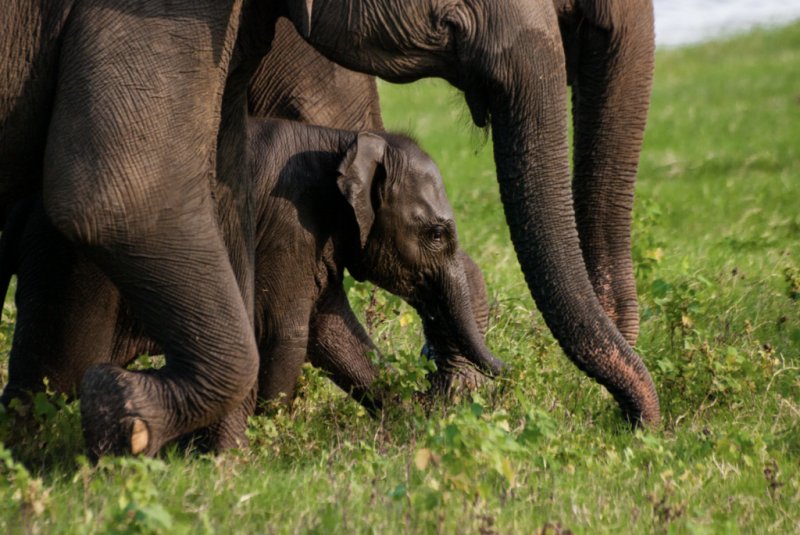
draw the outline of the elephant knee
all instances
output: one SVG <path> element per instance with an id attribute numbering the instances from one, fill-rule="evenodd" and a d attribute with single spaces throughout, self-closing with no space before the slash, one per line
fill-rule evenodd
<path id="1" fill-rule="evenodd" d="M 89 180 L 82 181 L 66 172 L 56 181 L 45 181 L 43 196 L 45 212 L 53 225 L 68 241 L 81 245 L 98 246 L 107 245 L 129 230 L 131 221 L 130 215 L 133 211 L 127 202 L 119 198 L 107 197 L 100 191 L 90 191 Z"/>
<path id="2" fill-rule="evenodd" d="M 48 217 L 53 225 L 65 238 L 71 242 L 79 244 L 94 244 L 98 242 L 98 223 L 95 218 L 65 205 L 65 201 L 55 203 L 47 203 L 45 207 Z"/>
<path id="3" fill-rule="evenodd" d="M 174 169 L 158 164 L 143 170 L 130 163 L 131 156 L 111 154 L 98 155 L 93 162 L 83 162 L 61 149 L 48 146 L 43 179 L 43 200 L 45 211 L 55 228 L 70 241 L 76 244 L 101 247 L 124 243 L 135 243 L 159 231 L 162 236 L 168 235 L 162 230 L 168 226 L 176 227 L 202 224 L 201 218 L 207 211 L 210 215 L 210 190 L 204 188 L 203 183 L 189 176 L 177 176 Z M 90 140 L 80 149 L 89 154 L 99 151 Z M 196 216 L 190 223 L 190 215 Z"/>

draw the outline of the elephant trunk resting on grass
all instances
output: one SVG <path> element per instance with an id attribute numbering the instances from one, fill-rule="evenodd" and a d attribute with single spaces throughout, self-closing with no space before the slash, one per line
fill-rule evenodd
<path id="1" fill-rule="evenodd" d="M 260 355 L 257 396 L 264 401 L 292 395 L 301 365 L 307 360 L 330 373 L 334 381 L 370 409 L 379 406 L 385 393 L 372 389 L 378 371 L 368 355 L 376 349 L 349 307 L 342 283 L 345 267 L 359 280 L 370 280 L 409 302 L 420 314 L 429 344 L 445 358 L 467 359 L 492 376 L 502 365 L 486 348 L 481 337 L 486 324 L 486 296 L 480 271 L 459 248 L 453 217 L 437 167 L 409 138 L 387 133 L 358 133 L 273 120 L 252 120 L 250 130 L 252 154 L 251 187 L 256 229 L 255 325 Z M 158 351 L 133 319 L 115 287 L 51 228 L 40 207 L 21 206 L 3 236 L 2 261 L 18 260 L 4 272 L 18 271 L 18 321 L 10 358 L 9 383 L 2 397 L 6 403 L 14 395 L 42 389 L 45 375 L 54 390 L 75 393 L 86 370 L 94 364 L 128 365 L 138 353 Z M 242 415 L 210 442 L 219 448 L 234 444 L 241 435 L 248 409 Z M 146 425 L 139 424 L 138 433 L 149 433 Z M 87 425 L 87 433 L 103 432 Z"/>

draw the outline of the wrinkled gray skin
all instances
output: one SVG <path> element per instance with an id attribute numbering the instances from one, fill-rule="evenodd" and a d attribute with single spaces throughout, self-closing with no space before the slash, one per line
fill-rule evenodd
<path id="1" fill-rule="evenodd" d="M 339 129 L 359 131 L 378 131 L 383 129 L 379 98 L 375 77 L 349 70 L 329 60 L 302 39 L 290 21 L 281 17 L 275 27 L 275 36 L 269 52 L 262 58 L 249 83 L 247 96 L 249 113 L 254 116 L 280 118 Z"/>
<path id="2" fill-rule="evenodd" d="M 474 263 L 458 248 L 452 213 L 444 193 L 442 180 L 433 162 L 410 140 L 393 134 L 359 134 L 281 121 L 253 121 L 251 145 L 254 156 L 251 190 L 255 205 L 256 253 L 256 332 L 260 355 L 258 394 L 259 400 L 291 399 L 302 363 L 308 360 L 328 372 L 336 383 L 370 409 L 380 408 L 385 394 L 371 388 L 378 373 L 368 354 L 377 350 L 350 309 L 342 283 L 345 267 L 361 279 L 373 280 L 409 301 L 424 316 L 427 336 L 460 355 L 479 353 L 499 367 L 481 341 L 488 314 L 482 276 Z M 53 391 L 76 395 L 82 376 L 90 366 L 105 363 L 126 367 L 140 353 L 158 354 L 159 349 L 143 332 L 111 282 L 53 229 L 38 202 L 17 206 L 0 240 L 3 274 L 18 273 L 17 301 L 18 319 L 9 365 L 9 380 L 2 401 L 41 390 L 46 376 Z M 248 413 L 226 430 L 225 437 L 238 435 Z M 479 325 L 472 321 L 474 301 Z"/>
<path id="3" fill-rule="evenodd" d="M 514 2 L 495 6 L 479 1 L 448 4 L 434 0 L 394 10 L 364 9 L 335 2 L 315 2 L 310 12 L 299 7 L 292 13 L 299 29 L 317 49 L 343 65 L 399 82 L 435 72 L 463 90 L 477 126 L 491 122 L 501 192 L 511 232 L 529 287 L 550 328 L 571 360 L 611 391 L 629 422 L 655 425 L 660 419 L 657 396 L 645 366 L 631 348 L 638 336 L 638 317 L 630 248 L 630 221 L 635 175 L 648 106 L 653 60 L 652 5 L 649 1 L 595 2 L 553 0 L 554 16 L 546 2 Z M 566 178 L 565 116 L 561 113 L 564 91 L 554 64 L 565 66 L 566 82 L 573 87 L 572 113 L 575 126 L 575 170 L 572 189 L 577 222 L 571 219 Z M 343 19 L 359 21 L 359 46 L 347 48 L 339 25 Z M 414 32 L 415 24 L 429 14 L 433 25 Z M 446 66 L 430 56 L 452 61 L 454 48 L 456 61 Z M 562 49 L 552 48 L 553 40 L 561 40 Z M 386 28 L 400 28 L 389 36 L 382 30 Z M 399 59 L 393 46 L 403 50 Z"/>
<path id="4" fill-rule="evenodd" d="M 637 328 L 629 239 L 633 184 L 646 119 L 653 67 L 652 4 L 647 0 L 595 1 L 575 0 L 421 0 L 412 3 L 393 0 L 249 0 L 121 3 L 108 0 L 56 0 L 45 3 L 3 0 L 0 59 L 4 82 L 0 92 L 0 205 L 8 207 L 26 192 L 42 191 L 45 210 L 59 232 L 83 250 L 118 287 L 147 332 L 165 349 L 166 367 L 140 374 L 109 366 L 91 368 L 82 381 L 82 423 L 91 452 L 156 452 L 169 439 L 230 418 L 252 396 L 259 356 L 252 328 L 255 236 L 245 225 L 253 211 L 239 178 L 247 158 L 245 87 L 272 39 L 275 17 L 284 9 L 304 38 L 330 59 L 346 67 L 400 82 L 438 75 L 463 91 L 476 125 L 491 125 L 501 196 L 518 258 L 538 308 L 569 358 L 612 392 L 629 421 L 656 425 L 660 417 L 657 394 L 645 366 L 631 347 Z M 575 135 L 575 180 L 571 187 L 567 148 L 566 85 L 572 82 Z"/>

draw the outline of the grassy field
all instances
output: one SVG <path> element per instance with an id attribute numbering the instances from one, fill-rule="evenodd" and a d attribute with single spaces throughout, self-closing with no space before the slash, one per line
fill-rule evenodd
<path id="1" fill-rule="evenodd" d="M 484 269 L 493 306 L 488 343 L 513 368 L 508 378 L 428 417 L 410 402 L 374 421 L 311 368 L 304 374 L 301 395 L 292 412 L 252 419 L 251 449 L 206 457 L 172 448 L 160 459 L 105 459 L 93 467 L 83 458 L 77 406 L 39 397 L 31 413 L 31 431 L 12 430 L 9 416 L 0 414 L 0 436 L 25 436 L 0 448 L 0 533 L 255 533 L 569 533 L 800 533 L 800 70 L 800 24 L 786 28 L 658 54 L 655 89 L 637 188 L 634 236 L 642 321 L 638 350 L 652 371 L 662 402 L 664 428 L 651 434 L 626 430 L 611 397 L 567 361 L 536 313 L 515 259 L 501 213 L 489 141 L 471 125 L 459 95 L 442 83 L 429 81 L 404 87 L 381 86 L 387 126 L 411 132 L 440 164 L 458 220 L 462 243 Z M 408 398 L 421 385 L 419 324 L 408 305 L 356 284 L 350 294 L 384 353 L 399 373 L 388 380 Z M 4 306 L 0 353 L 7 355 L 15 317 L 11 301 Z"/>

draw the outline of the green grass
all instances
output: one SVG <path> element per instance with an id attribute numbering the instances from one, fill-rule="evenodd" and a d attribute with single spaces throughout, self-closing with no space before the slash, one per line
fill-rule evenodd
<path id="1" fill-rule="evenodd" d="M 0 414 L 1 437 L 18 437 L 0 450 L 0 532 L 176 532 L 272 533 L 319 532 L 523 533 L 544 532 L 798 533 L 800 524 L 800 24 L 786 28 L 658 54 L 655 88 L 638 183 L 634 233 L 642 322 L 639 350 L 651 370 L 662 400 L 664 428 L 654 433 L 631 432 L 623 426 L 611 397 L 567 361 L 535 312 L 510 245 L 499 202 L 490 147 L 483 133 L 471 127 L 461 98 L 442 82 L 427 81 L 404 87 L 381 85 L 387 126 L 411 132 L 440 164 L 457 217 L 462 244 L 485 270 L 493 309 L 488 345 L 513 368 L 508 379 L 427 418 L 411 403 L 396 408 L 377 422 L 313 371 L 308 369 L 294 412 L 252 419 L 250 449 L 205 457 L 171 448 L 160 460 L 104 459 L 96 468 L 83 460 L 77 407 L 41 398 L 30 413 L 30 430 L 10 429 L 10 417 Z M 409 308 L 395 299 L 356 284 L 350 294 L 360 311 L 374 298 L 369 316 L 371 333 L 401 374 L 396 386 L 407 395 L 418 380 L 419 325 Z M 0 341 L 3 355 L 8 351 L 15 310 L 6 303 Z"/>

